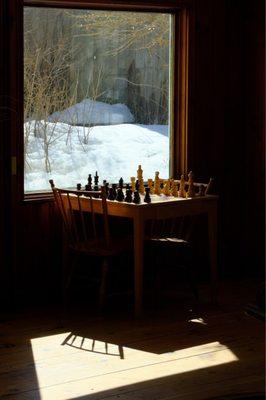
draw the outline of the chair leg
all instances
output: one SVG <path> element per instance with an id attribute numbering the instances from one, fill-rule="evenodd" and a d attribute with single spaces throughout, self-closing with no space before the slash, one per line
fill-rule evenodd
<path id="1" fill-rule="evenodd" d="M 105 302 L 106 292 L 107 280 L 109 265 L 107 258 L 104 258 L 102 263 L 101 270 L 101 281 L 99 293 L 99 311 L 102 311 Z"/>
<path id="2" fill-rule="evenodd" d="M 71 256 L 70 254 L 66 264 L 64 265 L 63 278 L 62 291 L 62 295 L 63 305 L 64 311 L 66 311 L 67 305 L 67 292 L 70 286 L 77 259 L 77 256 L 72 254 Z"/>
<path id="3" fill-rule="evenodd" d="M 187 281 L 194 296 L 196 301 L 198 302 L 199 301 L 199 297 L 197 285 L 195 284 L 195 280 L 192 274 L 189 266 L 185 266 L 184 269 L 184 270 L 186 277 Z"/>

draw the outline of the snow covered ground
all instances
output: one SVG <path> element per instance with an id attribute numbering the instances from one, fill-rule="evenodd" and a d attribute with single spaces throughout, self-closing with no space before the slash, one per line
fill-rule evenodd
<path id="1" fill-rule="evenodd" d="M 119 103 L 115 104 L 110 104 L 94 100 L 88 98 L 62 111 L 58 111 L 52 114 L 48 118 L 48 122 L 60 122 L 67 123 L 73 125 L 108 125 L 128 123 L 134 123 L 134 118 L 128 107 L 124 104 Z"/>
<path id="2" fill-rule="evenodd" d="M 75 187 L 77 183 L 86 184 L 89 172 L 94 175 L 97 170 L 100 177 L 100 184 L 104 178 L 109 182 L 118 182 L 119 178 L 123 177 L 124 181 L 130 181 L 130 176 L 136 176 L 138 165 L 142 165 L 144 179 L 153 178 L 155 171 L 160 171 L 161 178 L 167 178 L 169 174 L 169 138 L 167 125 L 144 125 L 124 123 L 123 124 L 88 127 L 76 126 L 61 122 L 50 122 L 38 121 L 37 138 L 36 133 L 35 121 L 31 121 L 24 124 L 25 132 L 29 133 L 28 137 L 27 154 L 25 164 L 25 192 L 50 189 L 49 179 L 53 179 L 56 185 L 63 187 Z M 48 157 L 51 169 L 50 173 L 46 173 L 45 160 L 45 142 L 48 143 Z M 69 121 L 57 115 L 50 118 L 51 121 L 64 120 Z"/>

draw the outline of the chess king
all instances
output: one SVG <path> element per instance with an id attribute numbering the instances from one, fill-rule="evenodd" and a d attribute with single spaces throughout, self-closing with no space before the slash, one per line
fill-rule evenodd
<path id="1" fill-rule="evenodd" d="M 145 191 L 143 177 L 143 171 L 141 167 L 141 165 L 139 165 L 138 168 L 137 172 L 137 176 L 139 184 L 139 192 L 142 194 L 144 194 Z"/>

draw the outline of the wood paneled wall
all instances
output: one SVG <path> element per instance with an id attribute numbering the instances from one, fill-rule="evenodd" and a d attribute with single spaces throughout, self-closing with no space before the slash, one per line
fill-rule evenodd
<path id="1" fill-rule="evenodd" d="M 189 134 L 189 158 L 188 167 L 195 172 L 197 179 L 207 180 L 211 175 L 215 177 L 220 198 L 220 216 L 219 220 L 220 250 L 219 257 L 221 274 L 242 276 L 262 273 L 264 266 L 264 155 L 265 151 L 264 130 L 264 78 L 265 22 L 264 1 L 224 0 L 195 0 L 195 48 L 193 59 L 195 66 L 195 79 L 192 99 L 193 117 Z M 20 302 L 20 297 L 34 298 L 39 293 L 42 298 L 50 299 L 57 289 L 60 254 L 60 226 L 54 223 L 56 217 L 52 202 L 18 204 L 15 211 L 10 185 L 11 176 L 10 163 L 10 142 L 8 134 L 8 123 L 0 121 L 5 133 L 1 137 L 1 235 L 3 239 L 0 246 L 2 263 L 0 271 L 2 280 L 1 287 L 2 296 L 6 300 L 14 287 L 19 295 L 15 300 Z M 1 66 L 2 75 L 8 76 L 8 63 Z M 8 95 L 8 86 L 2 83 L 1 94 Z M 8 49 L 3 42 L 1 50 L 7 60 Z M 10 226 L 10 214 L 16 215 L 15 226 Z M 2 27 L 4 36 L 8 34 L 8 25 Z M 1 4 L 2 16 L 6 13 L 5 6 Z"/>

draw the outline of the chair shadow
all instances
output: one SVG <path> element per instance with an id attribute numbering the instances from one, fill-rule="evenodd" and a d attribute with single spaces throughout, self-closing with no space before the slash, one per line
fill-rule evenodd
<path id="1" fill-rule="evenodd" d="M 66 345 L 70 347 L 88 352 L 112 356 L 117 356 L 121 358 L 119 359 L 124 359 L 124 353 L 123 346 L 119 345 L 117 345 L 118 349 L 118 353 L 115 353 L 108 351 L 109 342 L 104 342 L 105 351 L 103 351 L 95 350 L 95 346 L 97 341 L 96 339 L 92 339 L 91 342 L 91 349 L 86 347 L 87 348 L 84 347 L 85 341 L 88 338 L 84 337 L 81 337 L 80 345 L 76 345 L 73 343 L 77 340 L 78 336 L 76 334 L 70 333 L 64 340 L 61 345 L 63 346 Z"/>

